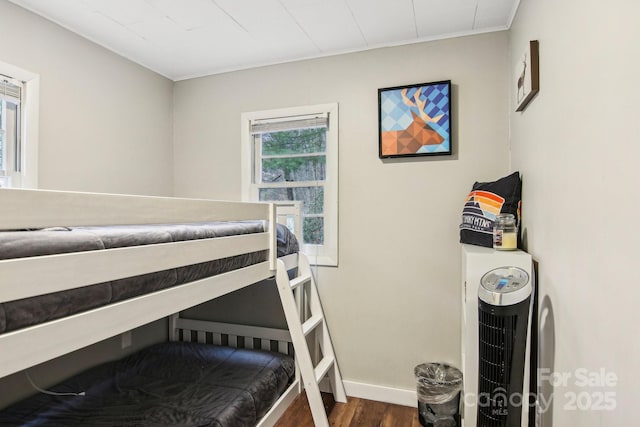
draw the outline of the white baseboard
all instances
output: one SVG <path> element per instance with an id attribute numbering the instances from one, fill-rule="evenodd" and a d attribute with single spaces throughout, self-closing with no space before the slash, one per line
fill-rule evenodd
<path id="1" fill-rule="evenodd" d="M 413 407 L 417 407 L 417 393 L 415 389 L 413 390 L 400 389 L 363 383 L 345 380 L 343 380 L 345 391 L 348 396 L 383 402 Z"/>

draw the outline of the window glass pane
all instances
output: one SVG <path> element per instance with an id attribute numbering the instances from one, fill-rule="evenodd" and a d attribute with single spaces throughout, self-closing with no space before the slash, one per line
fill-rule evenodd
<path id="1" fill-rule="evenodd" d="M 309 181 L 321 181 L 325 180 L 326 174 L 326 156 L 312 156 L 308 157 L 290 157 L 262 159 L 262 172 L 261 183 L 284 182 Z"/>
<path id="2" fill-rule="evenodd" d="M 262 133 L 262 154 L 266 156 L 272 155 L 293 154 L 318 153 L 324 153 L 326 150 L 326 128 L 316 128 L 312 129 L 303 129 L 266 133 Z"/>
<path id="3" fill-rule="evenodd" d="M 5 138 L 4 119 L 3 115 L 4 109 L 4 101 L 0 99 L 0 171 L 5 169 L 4 161 L 5 153 L 4 154 L 5 148 Z"/>
<path id="4" fill-rule="evenodd" d="M 303 201 L 302 212 L 304 214 L 322 214 L 324 211 L 324 187 L 294 187 L 292 188 L 261 188 L 259 191 L 259 201 Z"/>
<path id="5" fill-rule="evenodd" d="M 320 217 L 308 217 L 303 219 L 303 240 L 305 244 L 319 244 L 319 245 L 324 243 L 324 218 Z"/>
<path id="6" fill-rule="evenodd" d="M 4 143 L 3 154 L 3 165 L 4 169 L 13 172 L 19 171 L 19 164 L 17 164 L 19 157 L 19 153 L 20 147 L 18 141 L 18 129 L 19 105 L 11 102 L 6 102 L 4 111 L 5 115 L 3 124 L 4 128 L 3 143 Z"/>

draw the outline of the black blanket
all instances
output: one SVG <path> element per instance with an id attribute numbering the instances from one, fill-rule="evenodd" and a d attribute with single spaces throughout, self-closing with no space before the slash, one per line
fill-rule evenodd
<path id="1" fill-rule="evenodd" d="M 0 426 L 93 426 L 97 427 L 132 426 L 173 426 L 190 427 L 203 426 L 232 427 L 255 426 L 257 422 L 271 407 L 293 378 L 295 367 L 291 357 L 277 353 L 254 350 L 243 350 L 196 343 L 163 343 L 149 348 L 118 361 L 108 363 L 88 370 L 50 389 L 63 393 L 85 393 L 81 396 L 55 396 L 37 394 L 0 412 Z"/>

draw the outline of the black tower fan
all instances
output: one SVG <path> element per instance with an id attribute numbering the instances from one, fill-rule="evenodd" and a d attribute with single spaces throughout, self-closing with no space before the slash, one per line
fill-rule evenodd
<path id="1" fill-rule="evenodd" d="M 515 267 L 502 267 L 487 272 L 482 278 L 478 293 L 479 333 L 479 362 L 477 427 L 519 427 L 528 425 L 523 409 L 528 413 L 528 342 L 532 304 L 532 283 L 526 271 Z"/>

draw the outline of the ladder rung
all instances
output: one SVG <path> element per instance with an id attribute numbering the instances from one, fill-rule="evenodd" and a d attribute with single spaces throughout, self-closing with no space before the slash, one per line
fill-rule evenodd
<path id="1" fill-rule="evenodd" d="M 309 334 L 312 331 L 322 322 L 323 318 L 324 317 L 320 314 L 315 314 L 305 321 L 302 325 L 303 332 L 305 336 Z"/>
<path id="2" fill-rule="evenodd" d="M 324 356 L 322 360 L 317 365 L 314 370 L 316 381 L 318 384 L 326 374 L 331 367 L 333 365 L 334 361 L 333 357 Z"/>
<path id="3" fill-rule="evenodd" d="M 310 281 L 312 276 L 308 275 L 302 275 L 298 277 L 297 277 L 290 281 L 290 285 L 292 289 L 295 289 L 301 285 L 306 283 Z"/>

